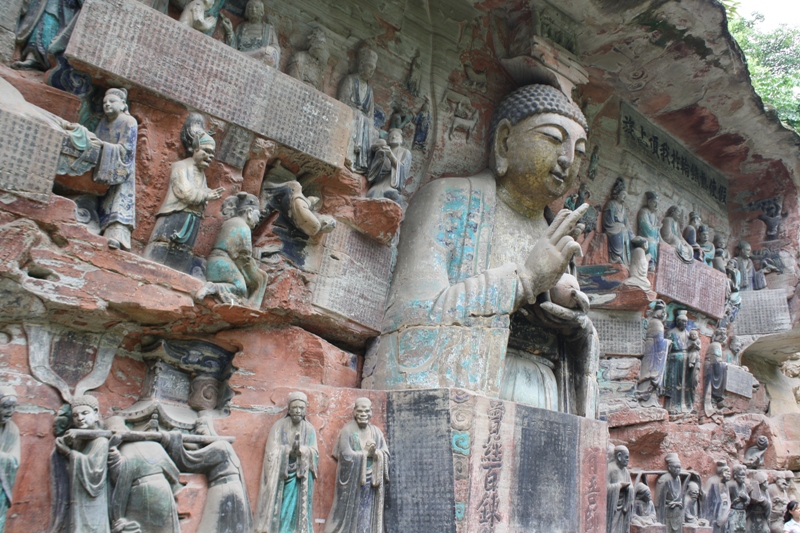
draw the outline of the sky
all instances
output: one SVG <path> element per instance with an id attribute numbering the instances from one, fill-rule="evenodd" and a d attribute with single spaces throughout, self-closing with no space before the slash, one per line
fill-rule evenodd
<path id="1" fill-rule="evenodd" d="M 765 16 L 764 22 L 760 27 L 765 30 L 773 29 L 782 23 L 794 26 L 800 27 L 800 0 L 740 0 L 740 5 L 738 11 L 741 15 L 749 18 L 751 12 L 757 11 Z"/>

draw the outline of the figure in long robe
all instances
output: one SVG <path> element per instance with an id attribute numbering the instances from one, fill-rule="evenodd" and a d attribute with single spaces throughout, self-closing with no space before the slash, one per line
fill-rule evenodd
<path id="1" fill-rule="evenodd" d="M 689 332 L 686 328 L 688 322 L 687 311 L 679 310 L 675 319 L 675 327 L 669 330 L 667 337 L 671 342 L 670 350 L 667 359 L 664 389 L 664 395 L 669 398 L 668 407 L 671 412 L 680 412 L 684 410 L 687 384 L 686 380 L 687 374 L 687 351 L 690 345 Z"/>
<path id="2" fill-rule="evenodd" d="M 384 533 L 383 515 L 385 485 L 388 481 L 389 463 L 389 450 L 383 434 L 379 428 L 369 423 L 372 414 L 371 401 L 366 398 L 360 398 L 355 401 L 353 420 L 347 423 L 340 433 L 335 446 L 333 454 L 338 461 L 334 499 L 325 528 L 325 533 Z"/>
<path id="3" fill-rule="evenodd" d="M 716 474 L 708 478 L 704 486 L 704 494 L 703 517 L 708 520 L 713 529 L 713 533 L 725 533 L 725 527 L 730 509 L 730 499 L 727 487 L 727 483 L 730 479 L 730 470 L 724 460 L 716 462 Z"/>
<path id="4" fill-rule="evenodd" d="M 45 71 L 53 66 L 50 61 L 48 55 L 52 53 L 49 49 L 54 42 L 69 39 L 76 18 L 80 11 L 83 0 L 34 0 L 27 5 L 16 30 L 16 42 L 22 45 L 22 59 L 11 64 L 12 68 L 19 69 L 32 69 Z"/>
<path id="5" fill-rule="evenodd" d="M 136 208 L 135 165 L 138 122 L 128 112 L 126 89 L 107 89 L 103 102 L 104 115 L 95 131 L 95 135 L 103 142 L 101 159 L 95 170 L 93 178 L 96 182 L 109 185 L 108 191 L 99 200 L 98 214 L 101 228 L 110 248 L 121 248 L 129 251 L 131 247 L 130 237 L 135 225 Z"/>
<path id="6" fill-rule="evenodd" d="M 266 445 L 260 486 L 256 526 L 256 533 L 313 533 L 312 501 L 314 485 L 316 479 L 319 454 L 315 429 L 305 418 L 308 401 L 306 395 L 300 392 L 289 394 L 287 415 L 272 426 Z"/>
<path id="7" fill-rule="evenodd" d="M 281 52 L 278 40 L 278 35 L 273 25 L 265 20 L 265 12 L 262 0 L 248 0 L 245 9 L 245 19 L 234 31 L 230 19 L 221 15 L 226 44 L 255 59 L 262 63 L 275 68 L 279 68 Z"/>
<path id="8" fill-rule="evenodd" d="M 627 467 L 629 459 L 629 452 L 626 446 L 615 446 L 614 459 L 608 464 L 607 477 L 607 533 L 629 533 L 632 519 L 634 503 L 634 490 Z"/>
<path id="9" fill-rule="evenodd" d="M 373 90 L 369 82 L 375 72 L 378 56 L 373 50 L 365 47 L 359 50 L 358 59 L 358 73 L 347 75 L 339 85 L 338 100 L 353 108 L 353 136 L 350 142 L 348 150 L 352 171 L 363 174 L 368 171 L 370 162 L 370 149 L 378 138 L 374 122 L 374 101 Z"/>
<path id="10" fill-rule="evenodd" d="M 19 430 L 11 419 L 17 406 L 17 395 L 13 388 L 6 386 L 0 386 L 0 533 L 4 533 L 7 512 L 13 501 L 12 493 L 21 459 Z"/>
<path id="11" fill-rule="evenodd" d="M 680 209 L 676 206 L 671 206 L 668 210 L 662 222 L 660 232 L 661 240 L 668 244 L 674 249 L 680 260 L 686 263 L 691 263 L 693 260 L 694 253 L 692 248 L 685 240 L 680 229 L 679 221 L 681 217 Z"/>
<path id="12" fill-rule="evenodd" d="M 402 130 L 395 128 L 389 131 L 387 142 L 380 140 L 371 148 L 374 154 L 367 174 L 367 178 L 371 185 L 366 197 L 373 198 L 387 198 L 399 203 L 401 199 L 401 194 L 411 170 L 412 156 L 411 151 L 402 146 L 403 141 Z"/>
<path id="13" fill-rule="evenodd" d="M 745 241 L 740 241 L 737 247 L 735 260 L 739 271 L 741 275 L 741 282 L 740 290 L 744 291 L 749 290 L 761 290 L 767 288 L 766 278 L 765 275 L 775 270 L 769 265 L 759 270 L 755 268 L 754 263 L 751 257 L 752 251 L 751 245 Z"/>
<path id="14" fill-rule="evenodd" d="M 612 191 L 612 197 L 606 204 L 603 211 L 603 230 L 607 236 L 608 248 L 608 258 L 611 263 L 621 263 L 626 265 L 630 264 L 630 245 L 631 233 L 628 220 L 627 210 L 624 204 L 627 194 L 623 178 L 617 178 Z"/>
<path id="15" fill-rule="evenodd" d="M 746 509 L 746 520 L 748 533 L 770 533 L 770 525 L 769 520 L 772 508 L 772 501 L 768 492 L 768 477 L 766 472 L 762 470 L 754 474 L 749 493 L 750 501 Z"/>
<path id="16" fill-rule="evenodd" d="M 743 465 L 736 465 L 733 470 L 733 479 L 727 483 L 731 508 L 726 526 L 725 533 L 746 533 L 746 510 L 750 500 L 746 484 L 746 467 Z"/>
<path id="17" fill-rule="evenodd" d="M 658 261 L 658 244 L 660 240 L 660 231 L 661 225 L 658 219 L 657 213 L 658 203 L 658 194 L 649 190 L 645 193 L 646 201 L 646 205 L 640 210 L 637 218 L 638 226 L 638 234 L 648 240 L 648 245 L 647 252 L 650 256 L 649 270 L 653 272 Z"/>
<path id="18" fill-rule="evenodd" d="M 668 472 L 658 477 L 655 493 L 655 506 L 659 522 L 666 526 L 665 533 L 682 533 L 684 517 L 682 485 L 680 476 L 681 466 L 677 454 L 669 453 L 666 458 Z"/>
<path id="19" fill-rule="evenodd" d="M 663 322 L 666 305 L 663 300 L 656 300 L 648 322 L 645 344 L 637 386 L 637 397 L 642 407 L 659 407 L 658 396 L 662 391 L 664 382 L 664 375 L 668 353 L 671 345 L 671 340 L 665 339 Z"/>

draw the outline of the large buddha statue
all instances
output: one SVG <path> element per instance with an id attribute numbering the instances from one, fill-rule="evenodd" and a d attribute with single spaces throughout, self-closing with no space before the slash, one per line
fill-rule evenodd
<path id="1" fill-rule="evenodd" d="M 579 108 L 557 88 L 547 85 L 528 85 L 513 92 L 498 105 L 491 128 L 490 168 L 470 177 L 439 178 L 421 189 L 412 200 L 403 223 L 396 266 L 380 338 L 369 352 L 364 373 L 364 386 L 385 389 L 435 387 L 460 387 L 544 408 L 593 417 L 596 410 L 597 343 L 595 330 L 586 315 L 589 301 L 566 270 L 581 247 L 575 240 L 583 228 L 578 223 L 588 207 L 588 203 L 573 211 L 561 210 L 549 226 L 542 214 L 548 203 L 561 197 L 573 185 L 586 149 L 587 123 Z M 554 352 L 541 356 L 533 348 L 533 338 L 551 336 Z"/>

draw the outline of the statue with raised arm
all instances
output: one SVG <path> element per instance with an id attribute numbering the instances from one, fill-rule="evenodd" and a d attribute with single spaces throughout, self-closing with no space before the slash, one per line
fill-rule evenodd
<path id="1" fill-rule="evenodd" d="M 11 386 L 0 386 L 0 533 L 5 532 L 6 516 L 7 512 L 13 501 L 13 489 L 20 464 L 21 454 L 20 437 L 19 430 L 12 420 L 17 404 L 17 394 Z"/>
<path id="2" fill-rule="evenodd" d="M 383 515 L 385 485 L 388 481 L 389 465 L 389 450 L 383 434 L 379 428 L 369 423 L 372 416 L 372 402 L 364 397 L 356 399 L 353 412 L 353 420 L 347 423 L 340 432 L 334 448 L 333 455 L 338 462 L 334 498 L 325 529 L 325 533 L 346 533 L 355 532 L 384 533 Z"/>
<path id="3" fill-rule="evenodd" d="M 366 178 L 371 185 L 367 193 L 367 198 L 387 198 L 399 203 L 401 199 L 400 191 L 402 191 L 411 169 L 412 157 L 411 151 L 403 146 L 403 140 L 402 129 L 394 128 L 389 131 L 387 140 L 380 139 L 371 148 L 373 155 Z"/>
<path id="4" fill-rule="evenodd" d="M 506 399 L 525 398 L 529 404 L 558 409 L 546 393 L 556 386 L 552 363 L 522 356 L 507 356 L 513 314 L 524 309 L 515 319 L 531 322 L 560 336 L 567 342 L 559 364 L 570 368 L 569 411 L 586 417 L 595 417 L 597 393 L 597 340 L 593 325 L 586 315 L 588 300 L 574 278 L 565 280 L 562 304 L 550 300 L 549 293 L 566 273 L 573 256 L 581 250 L 575 239 L 584 230 L 578 223 L 590 205 L 560 211 L 548 227 L 543 212 L 548 203 L 563 196 L 574 183 L 586 148 L 587 123 L 580 110 L 562 91 L 550 85 L 528 85 L 513 92 L 498 105 L 490 132 L 491 167 L 471 177 L 435 179 L 416 193 L 405 216 L 381 335 L 364 366 L 364 388 L 462 387 L 497 396 L 503 388 Z M 546 378 L 541 388 L 524 377 L 535 371 Z"/>
<path id="5" fill-rule="evenodd" d="M 226 44 L 270 67 L 279 68 L 281 51 L 278 41 L 278 36 L 274 26 L 267 21 L 263 0 L 248 0 L 245 9 L 245 19 L 234 31 L 231 20 L 223 15 L 220 15 Z"/>
<path id="6" fill-rule="evenodd" d="M 259 493 L 255 532 L 260 533 L 313 533 L 312 499 L 319 457 L 316 430 L 305 418 L 308 401 L 307 396 L 301 392 L 291 392 L 288 398 L 288 408 L 286 416 L 274 424 L 270 431 L 265 450 Z"/>

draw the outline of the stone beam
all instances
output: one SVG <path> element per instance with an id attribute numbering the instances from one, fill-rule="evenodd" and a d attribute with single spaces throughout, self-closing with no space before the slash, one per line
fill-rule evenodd
<path id="1" fill-rule="evenodd" d="M 76 65 L 101 74 L 121 84 L 138 86 L 306 154 L 317 160 L 338 167 L 343 167 L 350 132 L 352 112 L 348 106 L 185 25 L 138 2 L 127 0 L 88 0 L 84 5 L 65 54 Z"/>

